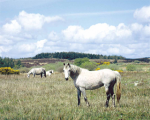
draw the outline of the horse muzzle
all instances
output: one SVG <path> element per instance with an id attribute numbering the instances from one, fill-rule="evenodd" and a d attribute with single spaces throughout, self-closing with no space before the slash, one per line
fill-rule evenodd
<path id="1" fill-rule="evenodd" d="M 64 78 L 66 79 L 67 82 L 68 80 L 68 78 Z"/>

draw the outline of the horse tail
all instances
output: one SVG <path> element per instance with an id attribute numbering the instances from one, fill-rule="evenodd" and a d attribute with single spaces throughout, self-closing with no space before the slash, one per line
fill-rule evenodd
<path id="1" fill-rule="evenodd" d="M 117 83 L 117 89 L 116 93 L 117 97 L 117 101 L 119 104 L 119 101 L 121 97 L 121 74 L 120 76 L 119 72 L 115 71 Z"/>

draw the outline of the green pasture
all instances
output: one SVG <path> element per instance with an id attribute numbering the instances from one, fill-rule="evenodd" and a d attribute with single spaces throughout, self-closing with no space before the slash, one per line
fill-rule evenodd
<path id="1" fill-rule="evenodd" d="M 101 119 L 108 120 L 112 119 L 116 120 L 121 119 L 137 119 L 141 120 L 142 119 L 146 119 L 144 120 L 150 119 L 150 110 L 149 112 L 150 106 L 150 72 L 121 72 L 122 78 L 122 96 L 120 102 L 120 106 L 119 104 L 113 109 L 110 99 L 109 107 L 105 109 L 104 105 L 106 100 L 105 90 L 104 92 L 104 87 L 96 90 L 86 91 L 88 99 L 91 105 L 90 107 L 87 107 L 82 96 L 81 106 L 77 106 L 77 94 L 72 80 L 66 81 L 65 82 L 64 75 L 61 73 L 52 74 L 50 77 L 43 78 L 41 79 L 39 75 L 34 78 L 32 76 L 28 79 L 25 74 L 17 75 L 12 75 L 8 76 L 4 75 L 0 75 L 0 115 L 0 119 L 5 120 L 9 119 L 22 120 L 35 120 L 39 119 L 48 120 L 46 119 L 55 120 L 64 119 L 64 120 L 68 119 L 73 120 L 86 120 Z M 137 86 L 134 86 L 134 82 L 138 81 L 142 83 Z"/>
<path id="2" fill-rule="evenodd" d="M 116 108 L 112 107 L 112 102 L 110 98 L 109 108 L 105 108 L 104 105 L 106 101 L 106 97 L 104 87 L 94 90 L 86 91 L 87 97 L 89 102 L 91 106 L 87 107 L 84 101 L 83 96 L 81 96 L 81 104 L 79 107 L 77 104 L 77 92 L 75 87 L 71 78 L 67 82 L 64 78 L 64 74 L 61 71 L 64 63 L 57 63 L 53 64 L 49 64 L 44 66 L 46 70 L 53 69 L 55 73 L 45 78 L 40 78 L 40 76 L 36 76 L 34 79 L 32 75 L 28 79 L 25 72 L 18 75 L 0 75 L 0 119 L 3 120 L 54 120 L 106 120 L 146 120 L 150 119 L 150 68 L 150 64 L 143 65 L 141 64 L 131 64 L 136 66 L 135 71 L 128 71 L 125 69 L 127 65 L 126 63 L 120 63 L 108 66 L 115 67 L 118 69 L 122 69 L 124 71 L 121 74 L 122 78 L 121 83 L 122 92 L 121 97 L 120 104 L 116 104 Z M 20 72 L 22 70 L 27 71 L 32 68 L 20 68 Z M 136 81 L 139 83 L 135 86 Z M 136 70 L 140 68 L 141 70 Z"/>

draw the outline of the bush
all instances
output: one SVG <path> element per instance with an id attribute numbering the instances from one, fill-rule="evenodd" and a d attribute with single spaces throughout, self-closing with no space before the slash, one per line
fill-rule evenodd
<path id="1" fill-rule="evenodd" d="M 140 61 L 136 60 L 135 59 L 134 63 L 140 63 Z"/>
<path id="2" fill-rule="evenodd" d="M 136 71 L 136 69 L 135 65 L 128 64 L 126 68 L 127 71 Z"/>
<path id="3" fill-rule="evenodd" d="M 90 62 L 88 58 L 78 58 L 74 60 L 74 64 L 78 66 L 82 66 L 80 65 L 86 62 Z"/>
<path id="4" fill-rule="evenodd" d="M 109 67 L 111 70 L 118 70 L 119 69 L 118 65 L 114 64 L 110 64 Z"/>
<path id="5" fill-rule="evenodd" d="M 20 74 L 20 71 L 19 70 L 15 70 L 10 67 L 1 67 L 0 69 L 0 73 L 3 74 L 8 74 L 6 75 L 11 74 Z"/>
<path id="6" fill-rule="evenodd" d="M 110 65 L 110 62 L 103 62 L 103 65 Z"/>
<path id="7" fill-rule="evenodd" d="M 95 69 L 97 66 L 98 65 L 94 62 L 86 62 L 82 63 L 80 67 L 90 70 L 90 71 L 95 70 Z"/>
<path id="8" fill-rule="evenodd" d="M 56 71 L 60 72 L 61 74 L 63 71 L 63 66 L 61 66 L 57 68 Z"/>

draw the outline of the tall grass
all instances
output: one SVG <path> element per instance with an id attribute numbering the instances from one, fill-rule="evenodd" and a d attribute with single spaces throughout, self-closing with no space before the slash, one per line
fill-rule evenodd
<path id="1" fill-rule="evenodd" d="M 111 107 L 113 102 L 110 99 L 109 107 L 105 109 L 104 105 L 106 98 L 104 87 L 94 90 L 86 91 L 88 99 L 91 105 L 90 107 L 87 107 L 83 99 L 83 95 L 81 98 L 81 106 L 77 107 L 77 94 L 72 80 L 65 81 L 64 76 L 62 73 L 53 74 L 49 77 L 44 78 L 40 78 L 40 76 L 36 76 L 35 78 L 30 77 L 29 79 L 23 75 L 12 75 L 10 76 L 0 75 L 0 119 L 5 120 L 3 119 L 30 120 L 35 120 L 39 119 L 48 120 L 46 119 L 53 120 L 65 119 L 74 120 L 80 120 L 105 119 L 107 120 L 112 119 L 116 120 L 121 119 L 125 120 L 128 119 L 146 119 L 144 120 L 150 119 L 150 110 L 149 112 L 150 106 L 150 72 L 121 72 L 122 78 L 122 95 L 120 103 L 116 108 Z M 144 83 L 138 86 L 134 86 L 134 81 L 141 81 Z"/>

